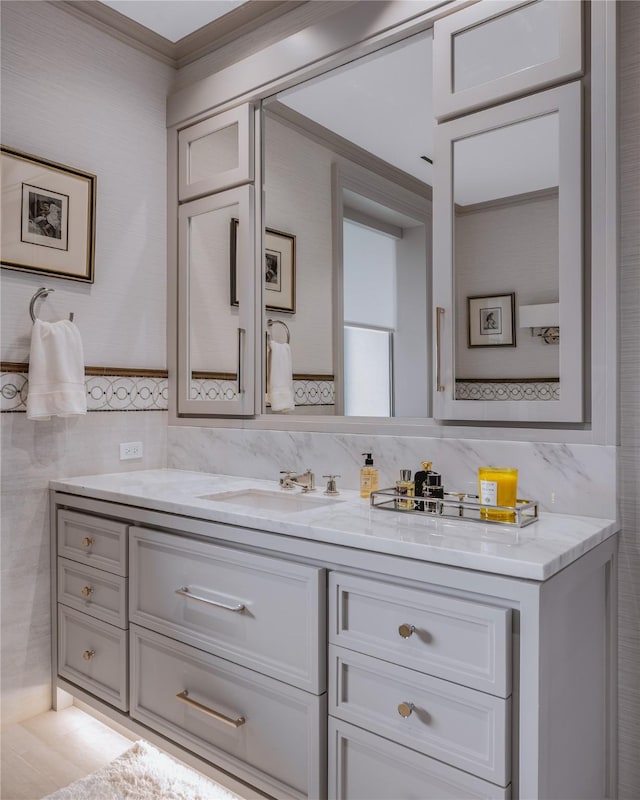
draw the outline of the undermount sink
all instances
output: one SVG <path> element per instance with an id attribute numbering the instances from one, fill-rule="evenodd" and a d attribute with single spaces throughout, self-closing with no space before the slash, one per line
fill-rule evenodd
<path id="1" fill-rule="evenodd" d="M 240 490 L 216 493 L 200 496 L 199 499 L 217 502 L 225 502 L 261 511 L 278 511 L 288 513 L 307 511 L 341 502 L 335 499 L 321 497 L 299 492 L 288 493 L 284 491 L 275 491 L 254 489 Z"/>

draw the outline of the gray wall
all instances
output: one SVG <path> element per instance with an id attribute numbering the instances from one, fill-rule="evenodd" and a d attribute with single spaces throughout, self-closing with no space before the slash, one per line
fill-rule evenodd
<path id="1" fill-rule="evenodd" d="M 619 20 L 619 181 L 620 203 L 620 336 L 619 359 L 621 426 L 621 445 L 619 453 L 620 498 L 622 533 L 620 546 L 619 595 L 619 800 L 636 800 L 640 795 L 640 421 L 640 2 L 618 2 Z"/>

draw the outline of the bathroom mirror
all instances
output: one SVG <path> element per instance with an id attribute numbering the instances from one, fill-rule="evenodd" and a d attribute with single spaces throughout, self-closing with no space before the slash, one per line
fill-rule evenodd
<path id="1" fill-rule="evenodd" d="M 580 299 L 582 281 L 580 92 L 559 110 L 554 94 L 541 92 L 506 106 L 523 110 L 509 116 L 494 108 L 437 126 L 431 108 L 432 39 L 430 30 L 275 95 L 264 102 L 264 173 L 266 226 L 295 233 L 298 253 L 296 313 L 289 320 L 298 412 L 349 416 L 580 421 L 582 412 L 582 327 Z M 520 306 L 559 305 L 562 317 L 560 341 L 549 344 L 519 326 Z M 433 306 L 447 307 L 440 360 L 448 378 L 446 400 L 435 391 L 435 408 L 431 408 Z M 454 214 L 439 226 L 437 280 L 438 303 L 432 297 L 431 197 Z M 305 374 L 324 379 L 325 397 L 313 409 L 305 397 Z M 502 334 L 480 330 L 474 305 L 491 309 Z M 540 96 L 548 98 L 544 110 L 536 111 Z M 433 191 L 435 159 L 440 178 Z M 454 191 L 451 204 L 444 197 Z"/>
<path id="2" fill-rule="evenodd" d="M 290 331 L 297 413 L 368 417 L 424 417 L 429 416 L 431 237 L 430 201 L 433 116 L 431 109 L 430 77 L 432 36 L 428 31 L 269 98 L 264 102 L 264 216 L 266 228 L 286 231 L 296 236 L 296 294 L 295 315 L 274 315 L 285 321 Z"/>

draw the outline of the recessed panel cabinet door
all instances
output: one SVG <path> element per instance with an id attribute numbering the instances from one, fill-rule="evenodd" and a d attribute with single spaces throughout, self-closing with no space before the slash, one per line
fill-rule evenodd
<path id="1" fill-rule="evenodd" d="M 434 114 L 439 120 L 500 102 L 581 75 L 583 69 L 582 46 L 582 3 L 553 0 L 484 0 L 437 21 L 434 27 Z"/>
<path id="2" fill-rule="evenodd" d="M 179 156 L 179 175 L 178 198 L 180 202 L 253 181 L 254 176 L 252 106 L 246 104 L 205 120 L 180 131 L 178 136 Z"/>
<path id="3" fill-rule="evenodd" d="M 434 416 L 439 419 L 527 422 L 581 422 L 583 418 L 583 241 L 581 82 L 575 82 L 440 124 L 435 130 L 434 203 L 434 270 L 435 368 Z M 530 308 L 554 310 L 553 317 L 530 321 Z"/>
<path id="4" fill-rule="evenodd" d="M 254 413 L 253 381 L 255 306 L 253 187 L 243 186 L 183 204 L 179 208 L 178 251 L 178 413 L 182 415 L 211 415 L 247 416 Z"/>

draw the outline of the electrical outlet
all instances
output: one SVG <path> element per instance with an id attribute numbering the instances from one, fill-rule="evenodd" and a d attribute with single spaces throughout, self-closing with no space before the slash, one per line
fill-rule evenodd
<path id="1" fill-rule="evenodd" d="M 143 456 L 143 442 L 129 442 L 127 443 L 120 443 L 120 460 L 137 459 Z"/>

